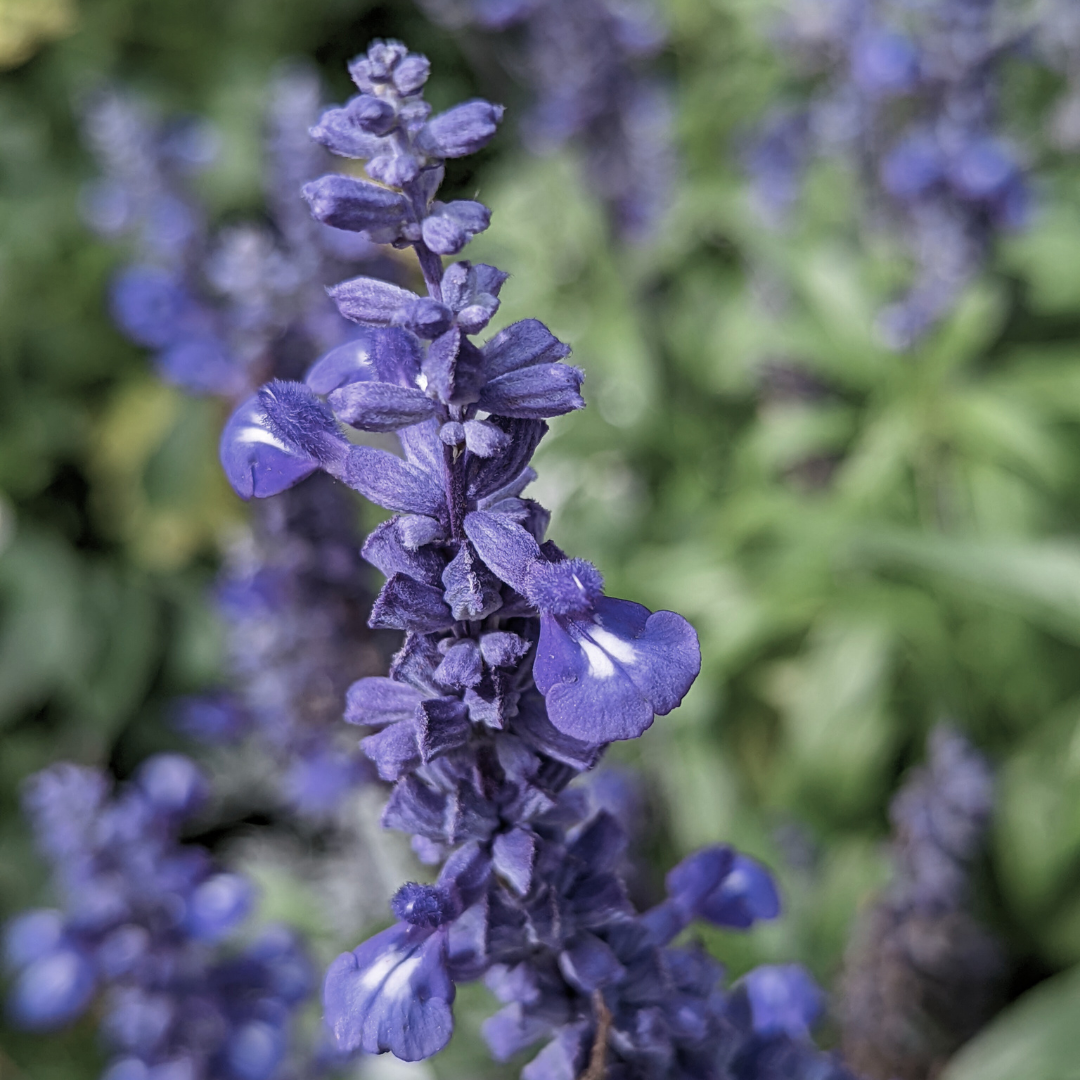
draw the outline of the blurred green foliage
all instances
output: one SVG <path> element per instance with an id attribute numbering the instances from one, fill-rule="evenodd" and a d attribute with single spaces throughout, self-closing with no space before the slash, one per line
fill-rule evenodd
<path id="1" fill-rule="evenodd" d="M 910 355 L 896 356 L 878 342 L 873 317 L 904 274 L 903 258 L 887 237 L 864 235 L 850 178 L 823 165 L 789 231 L 766 230 L 751 211 L 733 148 L 784 80 L 764 30 L 771 6 L 748 0 L 668 0 L 671 45 L 664 57 L 675 96 L 683 172 L 655 244 L 617 248 L 571 154 L 533 160 L 508 137 L 454 183 L 492 205 L 495 225 L 469 251 L 512 272 L 496 327 L 527 315 L 545 320 L 588 372 L 586 415 L 557 420 L 540 456 L 536 497 L 555 510 L 554 537 L 604 570 L 611 593 L 686 613 L 703 639 L 704 673 L 683 707 L 617 756 L 644 771 L 663 821 L 654 854 L 663 867 L 699 843 L 730 840 L 778 867 L 788 903 L 784 920 L 747 936 L 713 933 L 705 941 L 737 973 L 763 959 L 804 959 L 826 983 L 836 974 L 854 913 L 886 879 L 886 806 L 905 768 L 922 757 L 925 732 L 944 716 L 962 726 L 999 766 L 999 807 L 978 904 L 1007 942 L 1018 970 L 1015 991 L 1080 961 L 1080 259 L 1080 169 L 1041 142 L 1047 89 L 1036 70 L 1018 70 L 1008 116 L 1040 164 L 1042 206 L 1027 234 L 1008 241 L 950 319 Z M 164 389 L 110 324 L 101 297 L 120 255 L 90 238 L 77 220 L 77 188 L 93 171 L 79 147 L 73 108 L 80 94 L 107 79 L 133 87 L 166 110 L 206 114 L 222 132 L 222 158 L 202 184 L 215 215 L 259 212 L 262 90 L 274 63 L 291 54 L 316 58 L 334 97 L 346 94 L 342 62 L 373 36 L 399 36 L 434 59 L 436 103 L 507 87 L 490 72 L 468 67 L 469 48 L 427 23 L 407 0 L 84 0 L 72 30 L 0 79 L 0 894 L 4 914 L 40 895 L 41 880 L 15 809 L 19 780 L 55 757 L 110 763 L 121 773 L 171 738 L 161 719 L 168 696 L 213 681 L 220 649 L 204 596 L 221 538 L 243 515 L 214 464 L 219 407 Z M 948 1077 L 1064 1076 L 1080 1050 L 1065 1018 L 1076 999 L 1075 972 L 1036 989 L 960 1060 Z M 47 1045 L 16 1038 L 8 1052 L 33 1078 L 95 1076 L 83 1029 Z M 459 1001 L 466 1037 L 435 1067 L 439 1077 L 506 1076 L 477 1050 L 476 1021 L 490 1006 L 478 988 Z M 1050 1045 L 1042 1073 L 990 1070 L 998 1047 Z M 270 912 L 310 912 L 302 887 L 269 873 L 262 882 Z M 808 374 L 820 393 L 773 393 L 769 378 L 792 369 Z"/>
<path id="2" fill-rule="evenodd" d="M 949 320 L 909 355 L 882 346 L 873 320 L 906 274 L 902 250 L 886 236 L 865 234 L 852 179 L 829 163 L 812 173 L 801 209 L 783 232 L 761 226 L 734 157 L 738 141 L 784 80 L 766 34 L 771 5 L 685 0 L 667 6 L 685 175 L 657 244 L 646 251 L 612 251 L 569 162 L 507 162 L 489 195 L 499 226 L 476 242 L 486 258 L 529 267 L 528 281 L 508 289 L 501 319 L 537 313 L 570 341 L 588 374 L 589 420 L 560 421 L 542 455 L 538 498 L 555 509 L 554 535 L 604 568 L 612 592 L 685 613 L 703 638 L 704 673 L 682 708 L 625 751 L 664 791 L 672 843 L 681 852 L 708 841 L 733 840 L 780 868 L 788 898 L 787 918 L 745 938 L 715 934 L 709 944 L 738 971 L 764 959 L 803 958 L 827 982 L 836 975 L 853 915 L 886 877 L 887 804 L 906 767 L 922 759 L 926 731 L 946 716 L 965 729 L 1000 767 L 999 808 L 978 906 L 1009 943 L 1017 988 L 1080 960 L 1080 833 L 1078 829 L 1080 562 L 1080 272 L 1076 162 L 1057 156 L 1043 136 L 1052 79 L 1033 68 L 1014 73 L 1007 118 L 1037 161 L 1042 204 L 1027 234 L 1008 240 Z M 775 392 L 772 380 L 795 370 L 811 392 Z"/>

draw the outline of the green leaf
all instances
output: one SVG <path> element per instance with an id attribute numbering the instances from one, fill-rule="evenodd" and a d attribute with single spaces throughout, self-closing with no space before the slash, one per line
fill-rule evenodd
<path id="1" fill-rule="evenodd" d="M 1080 1073 L 1080 968 L 1076 967 L 1035 987 L 1010 1006 L 955 1056 L 942 1074 L 939 1080 L 1077 1080 Z"/>
<path id="2" fill-rule="evenodd" d="M 1020 541 L 982 540 L 896 531 L 866 532 L 852 544 L 857 560 L 930 573 L 985 601 L 1030 618 L 1038 624 L 1074 640 L 1080 640 L 1080 545 L 1066 541 Z"/>

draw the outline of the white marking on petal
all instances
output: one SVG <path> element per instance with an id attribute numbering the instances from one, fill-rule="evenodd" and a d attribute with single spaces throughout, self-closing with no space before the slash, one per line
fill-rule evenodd
<path id="1" fill-rule="evenodd" d="M 605 651 L 621 663 L 628 664 L 635 664 L 638 660 L 638 652 L 631 643 L 596 624 L 589 627 L 587 632 L 590 638 Z"/>
<path id="2" fill-rule="evenodd" d="M 242 444 L 265 444 L 289 453 L 289 447 L 281 441 L 268 430 L 258 425 L 253 424 L 242 428 L 236 438 L 236 442 Z"/>
<path id="3" fill-rule="evenodd" d="M 741 867 L 737 867 L 729 873 L 724 881 L 723 886 L 728 889 L 736 892 L 745 890 L 750 883 L 749 874 Z"/>
<path id="4" fill-rule="evenodd" d="M 607 653 L 597 645 L 583 637 L 577 642 L 585 653 L 589 666 L 590 675 L 599 679 L 606 679 L 612 677 L 615 673 L 615 667 Z"/>
<path id="5" fill-rule="evenodd" d="M 386 980 L 382 992 L 392 998 L 397 999 L 411 996 L 413 992 L 410 983 L 412 975 L 423 964 L 423 959 L 419 954 L 414 956 L 398 965 Z"/>
<path id="6" fill-rule="evenodd" d="M 360 988 L 366 992 L 372 992 L 378 990 L 402 961 L 402 950 L 396 949 L 382 956 L 366 970 L 359 980 Z"/>

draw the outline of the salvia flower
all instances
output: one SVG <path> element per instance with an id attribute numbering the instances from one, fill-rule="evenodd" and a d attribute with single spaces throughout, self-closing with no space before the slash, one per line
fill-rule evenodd
<path id="1" fill-rule="evenodd" d="M 930 735 L 928 764 L 912 771 L 892 802 L 894 880 L 889 890 L 867 910 L 856 929 L 846 961 L 841 1008 L 845 1053 L 868 1079 L 930 1075 L 990 1017 L 1000 1002 L 1005 965 L 1000 945 L 969 911 L 969 878 L 983 847 L 993 805 L 993 780 L 986 760 L 955 729 L 941 724 Z"/>
<path id="2" fill-rule="evenodd" d="M 605 204 L 617 236 L 637 242 L 651 237 L 669 198 L 674 158 L 670 106 L 650 65 L 665 40 L 656 12 L 649 0 L 638 3 L 594 0 L 425 0 L 425 6 L 444 24 L 500 35 L 498 55 L 508 57 L 508 73 L 526 82 L 532 105 L 522 124 L 527 144 L 537 154 L 570 144 L 582 155 L 588 184 Z"/>
<path id="3" fill-rule="evenodd" d="M 523 1075 L 529 1080 L 574 1080 L 593 1059 L 613 1077 L 721 1079 L 740 1047 L 760 1055 L 787 1053 L 825 1076 L 832 1067 L 805 1038 L 810 1018 L 792 1019 L 809 997 L 794 975 L 788 999 L 774 992 L 758 1023 L 743 997 L 723 990 L 721 968 L 697 949 L 671 945 L 696 919 L 739 930 L 779 914 L 779 897 L 765 868 L 725 847 L 697 854 L 671 873 L 668 900 L 643 916 L 634 911 L 619 873 L 628 838 L 616 819 L 570 781 L 596 764 L 610 741 L 635 737 L 678 705 L 699 672 L 696 633 L 682 617 L 605 596 L 599 571 L 544 539 L 549 514 L 523 493 L 536 475 L 529 463 L 550 418 L 582 408 L 582 372 L 565 362 L 570 350 L 536 320 L 522 320 L 478 342 L 506 276 L 492 267 L 444 261 L 429 233 L 443 157 L 477 147 L 501 111 L 478 101 L 430 119 L 420 94 L 428 64 L 396 43 L 377 42 L 350 67 L 361 94 L 316 125 L 315 138 L 365 161 L 374 183 L 323 178 L 306 188 L 315 215 L 417 252 L 427 296 L 361 277 L 331 290 L 342 312 L 365 327 L 363 336 L 324 355 L 301 382 L 272 382 L 239 406 L 221 441 L 221 461 L 236 491 L 245 498 L 274 494 L 319 469 L 395 513 L 369 536 L 362 553 L 386 577 L 369 624 L 406 634 L 387 676 L 360 678 L 347 691 L 345 720 L 367 729 L 361 748 L 391 789 L 383 825 L 410 834 L 417 857 L 440 870 L 434 883 L 405 883 L 390 903 L 398 922 L 332 963 L 323 986 L 325 1019 L 341 1049 L 419 1060 L 441 1051 L 451 1037 L 456 984 L 484 977 L 505 1007 L 485 1024 L 484 1035 L 498 1060 L 544 1042 Z M 397 435 L 401 453 L 346 439 L 343 426 Z"/>
<path id="4" fill-rule="evenodd" d="M 886 226 L 909 250 L 915 274 L 907 292 L 880 314 L 880 329 L 886 341 L 895 348 L 908 348 L 952 310 L 961 292 L 982 269 L 998 236 L 1025 224 L 1030 193 L 1023 152 L 1002 131 L 999 100 L 1005 66 L 1028 39 L 999 1 L 948 0 L 915 6 L 900 0 L 850 0 L 824 5 L 808 0 L 794 7 L 780 31 L 780 41 L 805 73 L 818 79 L 803 107 L 779 106 L 767 117 L 746 156 L 758 201 L 774 221 L 795 201 L 803 171 L 814 156 L 845 159 L 864 188 L 865 211 L 874 227 Z"/>
<path id="5" fill-rule="evenodd" d="M 271 82 L 267 112 L 266 193 L 273 226 L 234 225 L 215 234 L 186 180 L 208 157 L 177 161 L 173 131 L 119 93 L 99 96 L 86 109 L 85 134 L 105 173 L 84 199 L 89 222 L 110 237 L 132 241 L 138 259 L 117 274 L 110 294 L 115 322 L 133 341 L 153 351 L 161 377 L 191 393 L 243 400 L 268 377 L 301 375 L 315 356 L 335 346 L 346 349 L 359 332 L 326 296 L 325 286 L 360 257 L 375 271 L 374 249 L 354 233 L 336 230 L 312 219 L 297 190 L 327 166 L 328 156 L 307 134 L 320 112 L 319 79 L 303 68 L 285 68 Z M 211 742 L 229 742 L 250 734 L 281 763 L 281 795 L 304 813 L 324 815 L 371 772 L 357 754 L 339 745 L 333 734 L 340 695 L 352 680 L 379 662 L 363 614 L 368 601 L 349 496 L 331 483 L 315 481 L 255 515 L 251 534 L 232 543 L 218 586 L 218 605 L 228 627 L 228 668 L 235 695 L 216 694 L 179 704 L 177 722 L 188 733 Z M 235 468 L 242 471 L 253 441 L 259 444 L 264 466 L 257 477 L 249 472 L 250 496 L 283 491 L 319 466 L 315 457 L 292 455 L 251 411 L 233 418 Z M 180 208 L 191 226 L 164 245 L 151 227 L 162 206 Z M 115 205 L 125 210 L 106 219 L 102 208 Z"/>
<path id="6" fill-rule="evenodd" d="M 5 965 L 13 977 L 6 1008 L 14 1025 L 31 1030 L 51 1030 L 73 1021 L 98 1000 L 104 1041 L 112 1057 L 103 1077 L 114 1080 L 176 1075 L 199 1080 L 271 1080 L 287 1062 L 294 1011 L 311 992 L 313 972 L 299 940 L 284 928 L 270 927 L 241 946 L 236 934 L 251 911 L 255 891 L 245 877 L 217 870 L 206 849 L 179 843 L 180 828 L 202 807 L 208 784 L 191 760 L 176 754 L 160 754 L 146 761 L 129 784 L 114 792 L 107 776 L 96 768 L 58 764 L 29 779 L 24 801 L 39 847 L 51 865 L 61 908 L 29 911 L 8 922 L 4 935 Z"/>

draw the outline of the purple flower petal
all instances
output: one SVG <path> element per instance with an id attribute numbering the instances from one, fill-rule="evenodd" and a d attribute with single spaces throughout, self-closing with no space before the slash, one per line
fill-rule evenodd
<path id="1" fill-rule="evenodd" d="M 456 254 L 461 251 L 474 235 L 487 229 L 490 223 L 491 210 L 479 202 L 461 200 L 445 204 L 437 201 L 432 204 L 432 213 L 422 222 L 422 236 L 428 247 L 437 254 L 447 256 Z"/>
<path id="2" fill-rule="evenodd" d="M 421 344 L 415 335 L 399 327 L 372 329 L 369 333 L 371 359 L 378 373 L 378 380 L 410 387 L 416 386 L 422 358 Z"/>
<path id="3" fill-rule="evenodd" d="M 366 160 L 380 154 L 386 146 L 385 140 L 370 133 L 357 125 L 352 111 L 347 104 L 345 107 L 328 109 L 323 112 L 317 124 L 310 129 L 311 137 L 335 154 L 355 159 Z"/>
<path id="4" fill-rule="evenodd" d="M 538 364 L 550 364 L 565 359 L 571 352 L 570 348 L 558 340 L 539 320 L 527 319 L 512 324 L 499 332 L 483 346 L 484 371 L 487 378 L 491 379 L 521 368 Z"/>
<path id="5" fill-rule="evenodd" d="M 386 136 L 397 124 L 397 115 L 393 105 L 385 99 L 369 94 L 362 94 L 350 99 L 345 108 L 352 122 L 364 132 L 377 136 Z"/>
<path id="6" fill-rule="evenodd" d="M 485 895 L 491 876 L 492 860 L 477 843 L 469 843 L 462 846 L 449 857 L 439 876 L 438 883 L 449 890 L 458 899 L 460 908 L 471 907 Z"/>
<path id="7" fill-rule="evenodd" d="M 451 610 L 456 620 L 466 622 L 485 618 L 502 606 L 501 586 L 498 580 L 477 556 L 469 543 L 462 543 L 457 553 L 443 571 L 442 579 L 445 589 L 444 600 Z"/>
<path id="8" fill-rule="evenodd" d="M 374 605 L 369 623 L 372 628 L 403 629 L 424 632 L 449 629 L 454 623 L 454 616 L 444 602 L 442 589 L 420 583 L 402 573 L 395 573 L 384 585 Z"/>
<path id="9" fill-rule="evenodd" d="M 524 896 L 531 887 L 534 867 L 536 859 L 537 839 L 535 834 L 529 829 L 519 827 L 497 835 L 493 843 L 493 859 L 496 872 L 505 879 L 519 896 Z"/>
<path id="10" fill-rule="evenodd" d="M 543 614 L 534 672 L 536 686 L 544 695 L 552 724 L 562 732 L 592 743 L 639 737 L 652 723 L 654 713 L 665 714 L 678 705 L 700 670 L 700 653 L 695 632 L 685 620 L 670 611 L 651 615 L 641 604 L 601 597 L 591 619 L 562 617 Z"/>
<path id="11" fill-rule="evenodd" d="M 360 335 L 328 352 L 313 365 L 305 379 L 306 384 L 317 394 L 326 395 L 332 391 L 351 383 L 378 380 L 379 376 L 371 356 L 369 335 L 359 330 Z"/>
<path id="12" fill-rule="evenodd" d="M 586 1021 L 562 1027 L 554 1040 L 545 1046 L 537 1056 L 522 1069 L 521 1080 L 577 1080 L 585 1068 L 591 1043 L 592 1025 Z"/>
<path id="13" fill-rule="evenodd" d="M 237 408 L 227 422 L 221 436 L 219 454 L 226 476 L 235 491 L 244 499 L 270 497 L 288 489 L 314 472 L 320 466 L 317 458 L 290 447 L 271 432 L 268 418 L 258 395 L 253 395 Z"/>
<path id="14" fill-rule="evenodd" d="M 389 725 L 377 734 L 362 739 L 360 745 L 363 752 L 376 766 L 380 779 L 395 782 L 404 774 L 413 770 L 421 764 L 421 757 L 414 728 L 411 719 Z"/>
<path id="15" fill-rule="evenodd" d="M 448 1043 L 453 1029 L 452 1004 L 456 990 L 446 971 L 445 935 L 401 923 L 369 939 L 351 953 L 342 954 L 331 965 L 326 975 L 323 996 L 326 1020 L 341 1051 L 390 1052 L 404 1061 L 422 1060 L 440 1051 Z"/>
<path id="16" fill-rule="evenodd" d="M 474 640 L 465 639 L 450 646 L 447 650 L 444 658 L 434 673 L 435 680 L 440 684 L 449 688 L 460 689 L 477 686 L 483 676 L 483 665 L 479 646 Z"/>
<path id="17" fill-rule="evenodd" d="M 453 320 L 453 314 L 448 307 L 430 297 L 418 297 L 404 305 L 393 318 L 394 323 L 414 333 L 423 339 L 430 340 L 437 338 L 448 330 Z"/>
<path id="18" fill-rule="evenodd" d="M 545 1018 L 526 1013 L 520 1003 L 512 1002 L 484 1021 L 481 1026 L 481 1033 L 494 1059 L 504 1063 L 521 1051 L 532 1045 L 551 1032 L 551 1023 Z"/>
<path id="19" fill-rule="evenodd" d="M 447 796 L 427 786 L 412 773 L 397 782 L 383 811 L 382 823 L 385 828 L 423 836 L 430 840 L 443 841 L 447 839 L 445 822 L 448 800 Z"/>
<path id="20" fill-rule="evenodd" d="M 526 654 L 530 647 L 529 642 L 517 635 L 506 631 L 497 631 L 481 635 L 479 647 L 485 663 L 490 667 L 514 668 Z"/>
<path id="21" fill-rule="evenodd" d="M 505 516 L 485 511 L 474 511 L 466 516 L 464 526 L 466 534 L 479 555 L 496 576 L 519 592 L 524 592 L 528 571 L 532 564 L 542 559 L 540 548 L 533 536 L 520 525 Z"/>
<path id="22" fill-rule="evenodd" d="M 722 885 L 734 866 L 735 852 L 729 846 L 716 845 L 698 851 L 685 858 L 666 875 L 665 884 L 668 895 L 688 921 L 696 917 L 698 910 L 707 897 Z"/>
<path id="23" fill-rule="evenodd" d="M 366 167 L 367 174 L 380 183 L 392 188 L 401 188 L 415 180 L 421 169 L 420 161 L 415 155 L 390 144 L 383 153 L 369 160 Z"/>
<path id="24" fill-rule="evenodd" d="M 222 939 L 244 919 L 251 909 L 254 900 L 251 884 L 244 878 L 236 874 L 222 873 L 209 878 L 195 889 L 188 901 L 185 918 L 185 923 L 192 936 L 198 940 L 214 942 Z"/>
<path id="25" fill-rule="evenodd" d="M 755 921 L 776 918 L 780 913 L 781 905 L 775 883 L 767 869 L 745 855 L 736 854 L 731 872 L 726 876 L 720 886 L 702 900 L 697 909 L 697 916 L 715 924 L 740 929 L 748 929 Z"/>
<path id="26" fill-rule="evenodd" d="M 34 960 L 21 972 L 12 989 L 8 1001 L 8 1013 L 15 1026 L 33 1031 L 47 1031 L 63 1026 L 79 1016 L 89 1003 L 95 985 L 93 967 L 83 954 L 71 948 L 61 948 Z"/>
<path id="27" fill-rule="evenodd" d="M 281 1027 L 263 1020 L 250 1020 L 239 1027 L 231 1034 L 225 1049 L 225 1055 L 231 1074 L 239 1080 L 269 1080 L 280 1064 L 288 1047 L 288 1037 Z"/>
<path id="28" fill-rule="evenodd" d="M 426 57 L 418 54 L 409 54 L 394 65 L 392 72 L 392 81 L 398 92 L 404 95 L 409 95 L 417 92 L 427 81 L 430 71 L 430 63 Z"/>
<path id="29" fill-rule="evenodd" d="M 156 356 L 155 365 L 164 381 L 197 394 L 232 394 L 244 388 L 245 375 L 239 362 L 220 339 L 213 335 L 205 334 L 175 342 Z"/>
<path id="30" fill-rule="evenodd" d="M 388 578 L 399 572 L 429 585 L 438 585 L 446 562 L 442 554 L 431 548 L 417 549 L 406 544 L 402 530 L 402 518 L 396 517 L 378 525 L 368 537 L 362 549 L 362 557 Z"/>
<path id="31" fill-rule="evenodd" d="M 406 459 L 410 464 L 419 468 L 434 477 L 442 478 L 444 463 L 443 445 L 439 436 L 440 425 L 434 418 L 404 428 L 396 432 Z"/>
<path id="32" fill-rule="evenodd" d="M 383 780 L 397 781 L 406 770 L 414 769 L 466 743 L 470 732 L 467 709 L 458 698 L 435 698 L 419 703 L 413 718 L 388 726 L 380 733 L 362 740 L 361 745 L 364 752 L 376 765 Z"/>
<path id="33" fill-rule="evenodd" d="M 522 740 L 539 752 L 576 770 L 583 771 L 592 768 L 599 759 L 603 744 L 575 738 L 558 730 L 550 721 L 542 698 L 534 693 L 524 695 L 519 703 L 518 714 L 513 720 L 512 729 Z"/>
<path id="34" fill-rule="evenodd" d="M 616 819 L 608 812 L 601 810 L 581 832 L 569 849 L 572 856 L 595 871 L 612 871 L 616 869 L 623 857 L 628 841 L 626 832 Z"/>
<path id="35" fill-rule="evenodd" d="M 136 781 L 153 806 L 166 814 L 187 817 L 196 811 L 205 801 L 208 791 L 208 783 L 202 771 L 188 758 L 181 754 L 161 753 L 146 760 L 140 767 L 136 775 Z"/>
<path id="36" fill-rule="evenodd" d="M 470 452 L 482 458 L 488 458 L 501 454 L 510 446 L 511 438 L 505 431 L 493 424 L 477 420 L 468 420 L 463 424 L 465 444 Z"/>
<path id="37" fill-rule="evenodd" d="M 491 417 L 490 422 L 510 435 L 510 448 L 490 459 L 475 458 L 466 464 L 469 478 L 468 495 L 479 503 L 493 501 L 519 493 L 537 476 L 528 463 L 548 428 L 544 421 Z"/>
<path id="38" fill-rule="evenodd" d="M 475 346 L 463 336 L 460 329 L 455 327 L 440 336 L 432 342 L 423 364 L 423 370 L 428 382 L 428 388 L 436 393 L 443 402 L 456 405 L 470 404 L 478 399 L 482 377 L 482 356 Z"/>
<path id="39" fill-rule="evenodd" d="M 434 518 L 420 515 L 403 515 L 399 520 L 400 535 L 403 543 L 407 549 L 416 550 L 433 543 L 446 539 L 446 532 L 443 524 Z"/>
<path id="40" fill-rule="evenodd" d="M 123 332 L 136 343 L 151 348 L 162 348 L 171 344 L 198 325 L 199 316 L 194 300 L 176 275 L 155 266 L 134 265 L 121 270 L 110 286 L 110 310 L 114 320 Z"/>
<path id="41" fill-rule="evenodd" d="M 9 968 L 21 968 L 56 950 L 60 944 L 64 933 L 63 915 L 54 909 L 36 909 L 21 913 L 10 920 L 4 928 L 4 963 Z"/>
<path id="42" fill-rule="evenodd" d="M 586 932 L 576 936 L 559 955 L 558 961 L 560 970 L 568 982 L 583 994 L 590 994 L 595 990 L 617 981 L 623 977 L 625 970 L 609 945 L 594 935 Z"/>
<path id="43" fill-rule="evenodd" d="M 763 1035 L 785 1034 L 796 1040 L 808 1039 L 810 1029 L 821 1014 L 825 1003 L 824 994 L 807 970 L 798 964 L 762 965 L 749 972 L 741 981 L 750 1002 L 754 1032 Z"/>

